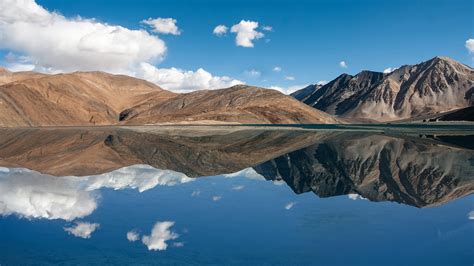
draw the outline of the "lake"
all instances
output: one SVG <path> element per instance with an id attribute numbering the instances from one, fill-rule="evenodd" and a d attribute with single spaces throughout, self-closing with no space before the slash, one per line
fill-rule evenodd
<path id="1" fill-rule="evenodd" d="M 474 131 L 471 126 L 362 126 L 308 126 L 294 127 L 272 126 L 196 126 L 0 129 L 0 265 L 105 265 L 109 264 L 234 265 L 473 265 L 474 259 Z"/>

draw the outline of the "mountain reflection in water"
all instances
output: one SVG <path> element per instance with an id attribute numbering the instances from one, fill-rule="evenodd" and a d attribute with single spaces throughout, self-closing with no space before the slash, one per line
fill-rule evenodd
<path id="1" fill-rule="evenodd" d="M 467 265 L 472 262 L 473 253 L 474 213 L 471 194 L 474 189 L 474 155 L 472 130 L 410 130 L 353 128 L 349 130 L 322 126 L 313 128 L 203 126 L 169 127 L 0 129 L 0 265 L 70 264 L 75 265 L 302 265 L 420 265 Z"/>
<path id="2" fill-rule="evenodd" d="M 340 130 L 257 129 L 234 127 L 218 127 L 160 128 L 139 127 L 133 128 L 57 129 L 0 129 L 0 165 L 3 169 L 0 173 L 0 195 L 4 211 L 32 217 L 54 217 L 69 220 L 89 214 L 96 208 L 93 191 L 106 187 L 117 189 L 135 188 L 142 192 L 158 185 L 173 185 L 193 181 L 195 177 L 231 174 L 245 169 L 255 176 L 275 181 L 283 181 L 297 194 L 312 191 L 320 197 L 329 197 L 347 194 L 357 194 L 371 201 L 393 201 L 418 207 L 439 205 L 473 193 L 474 187 L 474 151 L 469 145 L 474 139 L 472 135 L 445 133 L 438 135 Z M 14 196 L 16 188 L 21 188 L 23 195 L 30 193 L 27 198 L 50 197 L 56 204 L 47 204 L 50 208 L 24 208 Z M 55 194 L 62 199 L 53 200 Z"/>

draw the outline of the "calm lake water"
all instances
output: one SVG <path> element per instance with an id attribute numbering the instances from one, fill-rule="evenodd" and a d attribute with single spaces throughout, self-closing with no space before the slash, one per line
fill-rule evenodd
<path id="1" fill-rule="evenodd" d="M 76 265 L 136 264 L 213 265 L 474 265 L 474 132 L 470 128 L 414 129 L 393 128 L 357 129 L 318 127 L 299 129 L 286 128 L 218 127 L 136 127 L 138 128 L 0 129 L 0 265 L 41 265 L 45 264 Z"/>

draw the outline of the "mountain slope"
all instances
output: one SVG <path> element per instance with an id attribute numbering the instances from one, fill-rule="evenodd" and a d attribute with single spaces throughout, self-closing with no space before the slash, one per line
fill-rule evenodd
<path id="1" fill-rule="evenodd" d="M 363 71 L 354 76 L 344 74 L 318 89 L 314 89 L 312 93 L 298 91 L 292 95 L 296 98 L 315 108 L 340 117 L 358 120 L 392 121 L 404 119 L 467 107 L 474 105 L 474 70 L 468 66 L 459 63 L 451 59 L 443 57 L 437 57 L 416 65 L 407 65 L 387 74 L 377 72 Z"/>
<path id="2" fill-rule="evenodd" d="M 280 124 L 303 123 L 337 123 L 338 121 L 332 117 L 320 111 L 309 107 L 288 96 L 284 95 L 277 91 L 243 85 L 237 85 L 226 89 L 197 91 L 190 93 L 178 95 L 164 102 L 152 100 L 148 102 L 140 104 L 121 113 L 121 120 L 129 124 L 139 124 L 173 122 L 187 121 L 191 122 L 198 121 L 210 121 L 233 122 L 256 124 Z"/>
<path id="3" fill-rule="evenodd" d="M 1 68 L 0 75 L 0 127 L 61 126 L 107 125 L 128 124 L 179 123 L 189 121 L 239 123 L 337 123 L 338 121 L 331 116 L 307 106 L 279 92 L 246 86 L 240 86 L 212 91 L 202 91 L 185 94 L 178 94 L 167 91 L 149 82 L 122 75 L 114 75 L 102 72 L 78 72 L 65 74 L 49 75 L 32 72 L 23 72 L 13 73 Z"/>

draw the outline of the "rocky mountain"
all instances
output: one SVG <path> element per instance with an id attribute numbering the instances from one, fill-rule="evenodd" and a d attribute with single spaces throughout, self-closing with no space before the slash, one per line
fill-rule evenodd
<path id="1" fill-rule="evenodd" d="M 346 74 L 341 75 L 332 81 L 321 87 L 308 87 L 296 92 L 292 96 L 315 108 L 336 116 L 354 121 L 392 121 L 449 111 L 474 105 L 474 70 L 470 67 L 445 57 L 437 57 L 416 65 L 405 65 L 387 74 L 369 71 L 363 71 L 354 76 Z"/>
<path id="2" fill-rule="evenodd" d="M 146 81 L 122 75 L 113 75 L 101 72 L 78 72 L 65 74 L 49 75 L 32 72 L 23 72 L 13 73 L 3 69 L 0 72 L 0 127 L 10 127 L 96 125 L 175 123 L 215 123 L 219 122 L 230 123 L 257 123 L 261 124 L 282 123 L 335 123 L 339 121 L 331 116 L 307 106 L 292 98 L 275 91 L 243 85 L 212 91 L 200 91 L 184 94 L 173 93 Z"/>
<path id="3" fill-rule="evenodd" d="M 313 192 L 321 197 L 329 197 L 350 194 L 356 194 L 372 201 L 393 201 L 419 207 L 438 205 L 474 193 L 474 154 L 472 150 L 450 146 L 428 139 L 411 138 L 407 136 L 389 136 L 352 132 L 324 139 L 324 141 L 274 159 L 255 167 L 256 171 L 270 180 L 283 180 L 297 193 Z M 451 142 L 459 143 L 472 141 L 472 136 L 450 136 L 446 139 Z"/>

